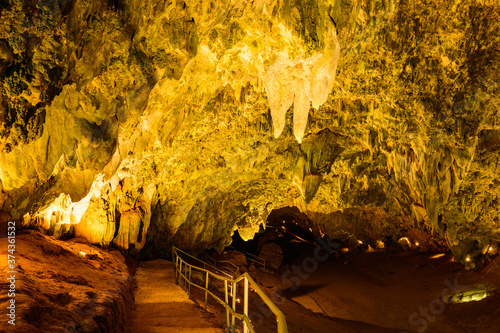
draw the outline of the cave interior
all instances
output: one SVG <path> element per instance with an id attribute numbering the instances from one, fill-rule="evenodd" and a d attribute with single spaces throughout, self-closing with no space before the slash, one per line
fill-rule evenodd
<path id="1" fill-rule="evenodd" d="M 0 261 L 2 281 L 0 332 L 219 332 L 231 330 L 265 332 L 500 332 L 500 4 L 495 0 L 153 0 L 144 2 L 133 0 L 0 0 Z"/>

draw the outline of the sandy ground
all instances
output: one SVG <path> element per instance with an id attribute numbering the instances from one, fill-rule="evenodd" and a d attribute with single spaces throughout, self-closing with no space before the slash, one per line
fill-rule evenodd
<path id="1" fill-rule="evenodd" d="M 500 297 L 499 292 L 480 301 L 458 304 L 448 303 L 449 297 L 457 290 L 470 290 L 481 284 L 486 284 L 493 288 L 500 288 L 500 259 L 496 261 L 482 272 L 466 272 L 460 263 L 454 262 L 451 255 L 422 254 L 413 252 L 391 253 L 384 250 L 379 250 L 338 258 L 334 258 L 321 262 L 316 260 L 317 266 L 310 259 L 314 257 L 312 252 L 307 253 L 282 269 L 279 274 L 256 273 L 258 280 L 275 291 L 313 311 L 334 318 L 347 320 L 410 332 L 487 332 L 496 333 L 500 332 Z M 287 279 L 295 281 L 299 285 L 296 289 L 292 283 L 285 283 Z M 301 271 L 294 271 L 294 267 L 302 267 Z"/>

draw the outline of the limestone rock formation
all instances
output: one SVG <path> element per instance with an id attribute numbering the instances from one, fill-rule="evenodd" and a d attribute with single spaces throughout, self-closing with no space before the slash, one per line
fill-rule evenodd
<path id="1" fill-rule="evenodd" d="M 283 259 L 283 253 L 281 247 L 275 243 L 270 243 L 264 244 L 259 254 L 259 256 L 265 260 L 266 262 L 266 267 L 274 270 L 278 270 L 280 267 L 282 263 Z"/>
<path id="2" fill-rule="evenodd" d="M 250 239 L 275 208 L 296 207 L 307 216 L 318 235 L 355 237 L 364 241 L 397 240 L 411 231 L 428 237 L 430 244 L 449 247 L 457 259 L 474 266 L 482 261 L 491 245 L 500 240 L 500 162 L 499 92 L 500 54 L 500 5 L 494 1 L 456 0 L 423 1 L 381 0 L 270 0 L 242 1 L 172 0 L 99 2 L 78 0 L 58 1 L 7 0 L 0 3 L 0 215 L 43 228 L 49 234 L 66 237 L 73 233 L 105 247 L 111 244 L 133 254 L 168 256 L 172 244 L 197 252 L 211 247 L 220 250 L 230 243 L 232 233 L 239 228 Z"/>
<path id="3" fill-rule="evenodd" d="M 82 238 L 75 238 L 66 242 L 30 230 L 17 233 L 15 259 L 17 269 L 14 275 L 15 307 L 13 325 L 4 320 L 1 327 L 1 332 L 31 332 L 35 333 L 68 332 L 125 332 L 131 323 L 134 283 L 123 255 L 117 250 L 104 251 L 97 247 L 90 245 Z M 7 280 L 8 274 L 11 270 L 6 259 L 0 262 L 2 280 Z M 12 304 L 6 293 L 0 300 L 1 308 L 6 308 Z M 3 247 L 0 251 L 1 258 L 7 258 L 7 248 Z M 6 241 L 1 244 L 6 245 Z"/>

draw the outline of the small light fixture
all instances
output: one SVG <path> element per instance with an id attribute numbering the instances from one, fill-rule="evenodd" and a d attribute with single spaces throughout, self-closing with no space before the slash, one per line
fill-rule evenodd
<path id="1" fill-rule="evenodd" d="M 236 299 L 237 303 L 240 303 L 240 298 L 238 298 Z"/>
<path id="2" fill-rule="evenodd" d="M 467 256 L 466 258 L 466 262 L 470 262 L 471 260 L 470 256 Z"/>
<path id="3" fill-rule="evenodd" d="M 360 240 L 358 240 L 359 245 L 360 244 L 362 244 L 364 243 Z"/>
<path id="4" fill-rule="evenodd" d="M 415 246 L 419 247 L 420 245 L 418 241 L 416 243 L 415 241 Z"/>
<path id="5" fill-rule="evenodd" d="M 437 254 L 431 257 L 430 258 L 430 259 L 434 259 L 442 257 L 446 254 L 444 253 L 439 253 L 441 254 Z"/>
<path id="6" fill-rule="evenodd" d="M 491 245 L 488 250 L 488 252 L 492 252 L 493 251 L 493 247 Z"/>
<path id="7" fill-rule="evenodd" d="M 81 251 L 80 250 L 80 254 L 83 256 L 87 255 L 86 254 L 85 252 Z"/>

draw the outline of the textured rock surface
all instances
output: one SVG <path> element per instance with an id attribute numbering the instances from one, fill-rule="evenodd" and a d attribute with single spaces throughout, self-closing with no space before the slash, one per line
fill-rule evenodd
<path id="1" fill-rule="evenodd" d="M 133 310 L 133 282 L 124 258 L 118 250 L 108 251 L 86 244 L 84 239 L 75 239 L 67 242 L 57 240 L 34 231 L 25 231 L 16 235 L 16 263 L 15 296 L 16 314 L 15 327 L 2 320 L 0 326 L 0 332 L 45 332 L 49 333 L 62 332 L 125 332 L 131 322 L 130 317 Z M 7 291 L 7 272 L 11 270 L 7 266 L 7 238 L 0 238 L 0 258 L 2 285 Z M 4 293 L 0 298 L 1 308 L 7 308 L 11 299 Z"/>
<path id="2" fill-rule="evenodd" d="M 274 270 L 278 270 L 280 267 L 282 263 L 283 259 L 283 255 L 281 247 L 275 243 L 266 243 L 262 248 L 259 254 L 259 256 L 265 260 L 266 260 L 266 265 L 270 268 Z"/>
<path id="3" fill-rule="evenodd" d="M 495 1 L 304 0 L 300 1 L 259 0 L 255 2 L 190 0 L 186 1 L 30 1 L 12 0 L 1 3 L 0 38 L 1 208 L 4 213 L 56 235 L 79 234 L 102 246 L 113 244 L 129 252 L 167 256 L 172 243 L 197 252 L 208 247 L 223 249 L 236 228 L 251 238 L 272 210 L 295 205 L 313 222 L 317 234 L 345 234 L 372 240 L 402 237 L 412 230 L 450 248 L 458 259 L 474 266 L 499 236 L 500 136 L 499 118 L 500 8 Z"/>

